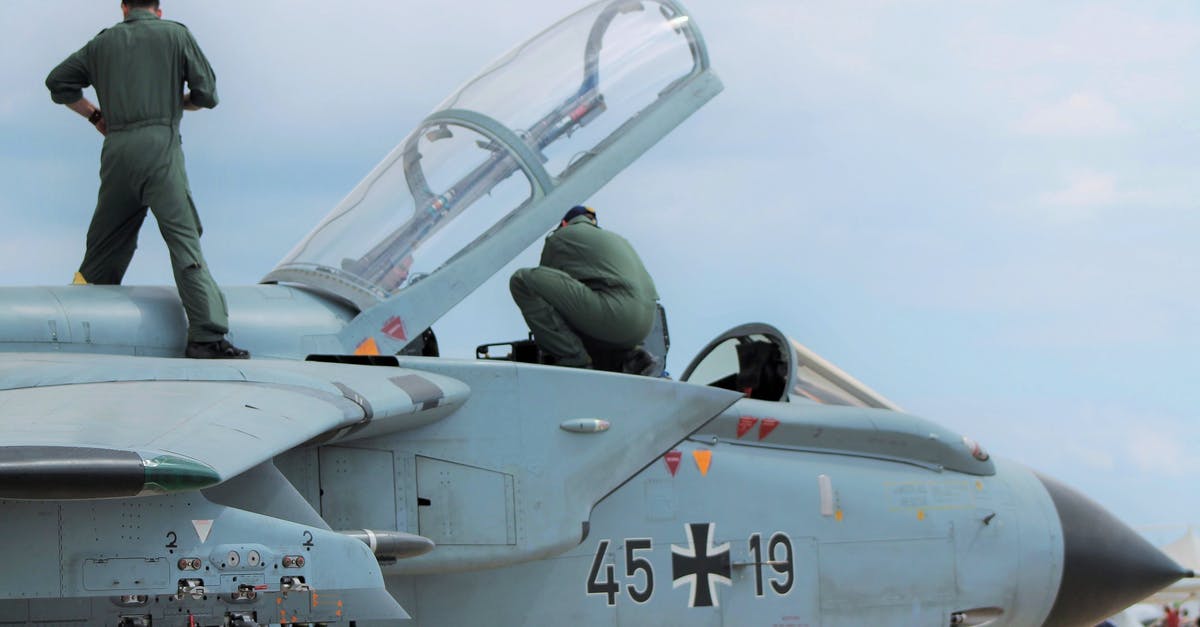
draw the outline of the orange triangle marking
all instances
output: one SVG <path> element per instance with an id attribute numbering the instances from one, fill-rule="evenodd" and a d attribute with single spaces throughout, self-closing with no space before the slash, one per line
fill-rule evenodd
<path id="1" fill-rule="evenodd" d="M 372 337 L 368 337 L 357 346 L 354 352 L 355 355 L 379 355 L 380 353 L 376 340 Z"/>
<path id="2" fill-rule="evenodd" d="M 706 476 L 711 465 L 712 451 L 708 450 L 697 450 L 692 452 L 696 464 L 702 475 Z"/>

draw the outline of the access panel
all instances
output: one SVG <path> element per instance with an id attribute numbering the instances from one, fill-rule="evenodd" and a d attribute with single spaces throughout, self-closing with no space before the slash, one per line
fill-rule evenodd
<path id="1" fill-rule="evenodd" d="M 942 537 L 865 541 L 827 542 L 819 545 L 820 603 L 823 626 L 846 627 L 870 624 L 872 620 L 895 621 L 897 616 L 906 616 L 910 624 L 935 624 L 949 615 L 946 605 L 954 601 L 957 590 L 957 579 L 952 538 Z M 907 577 L 895 578 L 894 573 L 910 573 Z M 877 573 L 889 573 L 881 578 Z"/>
<path id="2" fill-rule="evenodd" d="M 350 529 L 399 530 L 397 518 L 395 469 L 392 451 L 326 446 L 319 450 L 321 515 L 334 530 Z"/>
<path id="3" fill-rule="evenodd" d="M 513 475 L 428 457 L 417 456 L 419 534 L 429 538 L 439 545 L 516 545 L 515 502 L 515 485 Z"/>

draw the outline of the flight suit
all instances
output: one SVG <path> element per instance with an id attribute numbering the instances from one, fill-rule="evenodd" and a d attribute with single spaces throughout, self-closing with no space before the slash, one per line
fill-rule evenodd
<path id="1" fill-rule="evenodd" d="M 539 267 L 518 269 L 510 279 L 510 290 L 539 347 L 565 366 L 583 366 L 591 362 L 580 334 L 614 348 L 632 348 L 645 338 L 653 324 L 658 296 L 653 282 L 637 254 L 626 240 L 617 234 L 601 229 L 585 216 L 578 216 L 546 237 Z"/>
<path id="2" fill-rule="evenodd" d="M 136 249 L 138 232 L 149 208 L 154 214 L 170 254 L 174 279 L 189 321 L 188 342 L 212 342 L 221 340 L 228 331 L 227 302 L 209 272 L 200 247 L 201 224 L 189 190 L 179 129 L 183 111 L 183 84 L 187 82 L 193 104 L 210 109 L 218 104 L 214 72 L 187 28 L 179 23 L 160 19 L 148 10 L 132 10 L 123 22 L 103 31 L 51 71 L 45 82 L 55 103 L 71 104 L 83 97 L 82 89 L 93 84 L 108 128 L 101 155 L 100 184 L 97 205 L 87 234 L 86 251 L 79 272 L 88 283 L 119 285 Z"/>

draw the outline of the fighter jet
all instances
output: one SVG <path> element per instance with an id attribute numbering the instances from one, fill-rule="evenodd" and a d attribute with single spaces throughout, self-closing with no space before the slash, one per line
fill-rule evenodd
<path id="1" fill-rule="evenodd" d="M 0 625 L 201 626 L 283 624 L 549 625 L 1086 626 L 1188 574 L 1111 515 L 1069 487 L 1017 464 L 992 458 L 978 442 L 903 410 L 768 324 L 746 324 L 716 337 L 677 380 L 531 364 L 520 341 L 506 353 L 484 344 L 475 359 L 440 358 L 432 328 L 439 318 L 552 227 L 564 209 L 581 202 L 722 90 L 695 19 L 675 0 L 601 0 L 575 12 L 492 64 L 438 106 L 259 285 L 225 288 L 237 342 L 254 353 L 251 361 L 182 360 L 184 319 L 173 287 L 70 286 L 0 289 Z M 647 343 L 664 356 L 670 340 L 661 323 Z"/>

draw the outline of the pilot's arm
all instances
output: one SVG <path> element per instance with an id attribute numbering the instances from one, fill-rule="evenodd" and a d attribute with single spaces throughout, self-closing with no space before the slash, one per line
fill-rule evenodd
<path id="1" fill-rule="evenodd" d="M 574 275 L 574 268 L 579 265 L 579 250 L 575 243 L 571 241 L 571 235 L 564 232 L 566 227 L 562 227 L 552 232 L 546 239 L 539 262 L 541 266 L 558 269 Z"/>
<path id="2" fill-rule="evenodd" d="M 102 135 L 106 134 L 106 123 L 98 107 L 83 96 L 83 89 L 93 84 L 87 65 L 87 45 L 74 53 L 53 69 L 47 77 L 45 83 L 50 92 L 52 101 L 66 106 L 91 122 Z"/>
<path id="3" fill-rule="evenodd" d="M 184 78 L 190 91 L 183 96 L 183 105 L 186 110 L 193 111 L 203 108 L 214 108 L 219 102 L 217 94 L 215 73 L 207 59 L 189 31 L 184 30 L 183 54 L 185 66 L 184 71 Z"/>

